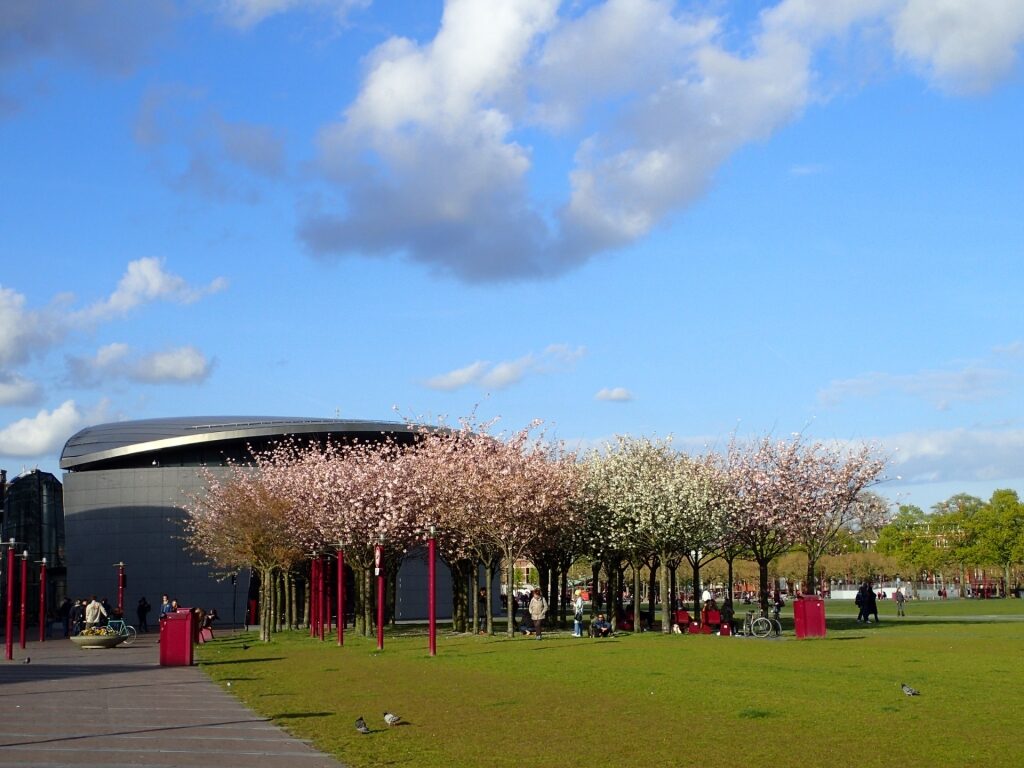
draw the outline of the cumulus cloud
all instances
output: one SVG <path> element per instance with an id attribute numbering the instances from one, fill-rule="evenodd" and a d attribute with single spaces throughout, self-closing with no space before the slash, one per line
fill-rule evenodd
<path id="1" fill-rule="evenodd" d="M 989 480 L 1020 478 L 1024 464 L 1024 429 L 999 430 L 962 428 L 953 430 L 903 433 L 877 439 L 891 453 L 890 466 L 902 476 L 903 483 Z"/>
<path id="2" fill-rule="evenodd" d="M 338 21 L 343 21 L 352 10 L 370 6 L 371 0 L 220 0 L 219 10 L 226 22 L 241 30 L 248 30 L 268 18 L 283 13 L 299 9 L 319 10 L 333 14 Z"/>
<path id="3" fill-rule="evenodd" d="M 224 278 L 218 277 L 205 286 L 195 287 L 188 284 L 183 277 L 165 271 L 163 259 L 148 257 L 131 261 L 113 293 L 107 298 L 90 306 L 76 315 L 76 319 L 90 321 L 105 320 L 126 314 L 143 303 L 160 300 L 189 305 L 208 295 L 223 290 L 228 283 Z"/>
<path id="4" fill-rule="evenodd" d="M 0 285 L 0 373 L 9 366 L 23 364 L 34 354 L 41 353 L 62 337 L 63 333 L 62 324 L 54 309 L 38 311 L 28 309 L 26 297 L 14 290 Z"/>
<path id="5" fill-rule="evenodd" d="M 38 384 L 17 373 L 6 374 L 0 371 L 0 406 L 21 405 L 28 405 L 39 401 L 43 391 Z"/>
<path id="6" fill-rule="evenodd" d="M 595 399 L 600 401 L 615 402 L 627 402 L 634 399 L 633 394 L 627 389 L 623 387 L 616 387 L 614 388 L 603 388 L 595 394 Z"/>
<path id="7" fill-rule="evenodd" d="M 199 350 L 192 346 L 186 346 L 145 355 L 134 355 L 127 344 L 113 343 L 100 348 L 94 356 L 87 358 L 68 356 L 67 365 L 70 379 L 76 386 L 97 386 L 107 381 L 118 379 L 126 379 L 142 383 L 195 383 L 205 380 L 211 372 L 212 364 Z"/>
<path id="8" fill-rule="evenodd" d="M 577 360 L 585 354 L 585 348 L 558 344 L 549 346 L 540 354 L 531 353 L 517 359 L 495 363 L 484 361 L 477 361 L 466 366 L 427 379 L 423 384 L 429 388 L 447 391 L 451 391 L 471 385 L 490 390 L 504 389 L 521 381 L 529 375 L 552 373 L 567 370 L 573 366 Z"/>
<path id="9" fill-rule="evenodd" d="M 23 458 L 36 457 L 57 452 L 71 435 L 85 424 L 85 418 L 73 400 L 67 400 L 52 411 L 40 410 L 35 416 L 23 418 L 8 425 L 0 430 L 0 455 Z"/>
<path id="10" fill-rule="evenodd" d="M 693 11 L 669 0 L 623 0 L 561 5 L 554 0 L 521 0 L 498 5 L 465 0 L 448 0 L 437 36 L 423 43 L 395 36 L 369 54 L 361 90 L 337 122 L 324 128 L 319 137 L 318 167 L 338 188 L 338 201 L 322 201 L 303 212 L 297 234 L 312 254 L 324 258 L 401 255 L 468 282 L 555 276 L 602 252 L 634 242 L 702 196 L 723 163 L 742 147 L 765 139 L 798 117 L 821 89 L 820 53 L 854 35 L 872 45 L 892 44 L 898 61 L 910 61 L 936 82 L 956 84 L 956 91 L 987 87 L 1009 72 L 1017 56 L 1024 6 L 1014 0 L 858 0 L 840 3 L 784 0 L 762 10 L 748 30 L 707 11 L 723 4 L 704 4 Z M 534 157 L 527 138 L 535 131 L 552 132 L 566 152 L 562 199 L 539 200 L 529 189 Z M 806 165 L 796 173 L 820 170 Z"/>
<path id="11" fill-rule="evenodd" d="M 896 52 L 909 60 L 941 88 L 956 93 L 977 93 L 989 90 L 1013 69 L 1024 34 L 1024 5 L 1018 0 L 908 0 L 894 19 L 893 39 Z"/>

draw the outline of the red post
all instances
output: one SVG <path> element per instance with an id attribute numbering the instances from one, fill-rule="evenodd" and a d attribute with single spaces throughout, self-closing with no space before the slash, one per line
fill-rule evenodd
<path id="1" fill-rule="evenodd" d="M 313 556 L 311 562 L 309 583 L 308 583 L 310 614 L 309 618 L 310 628 L 310 637 L 315 637 L 317 630 L 316 618 L 318 607 L 318 595 L 317 591 L 318 577 L 318 557 Z"/>
<path id="2" fill-rule="evenodd" d="M 15 572 L 14 565 L 14 551 L 15 541 L 12 537 L 9 542 L 7 556 L 7 588 L 5 638 L 5 658 L 8 660 L 13 660 L 13 647 L 14 579 Z"/>
<path id="3" fill-rule="evenodd" d="M 344 580 L 344 551 L 339 547 L 336 554 L 337 566 L 337 580 L 336 593 L 337 615 L 337 642 L 338 646 L 343 646 L 344 642 L 345 609 Z"/>
<path id="4" fill-rule="evenodd" d="M 20 631 L 20 648 L 25 650 L 26 646 L 27 588 L 27 567 L 28 551 L 24 550 L 22 555 L 21 578 L 20 605 L 20 623 L 19 627 Z"/>
<path id="5" fill-rule="evenodd" d="M 320 612 L 319 637 L 321 642 L 325 640 L 326 634 L 326 626 L 330 623 L 329 608 L 329 604 L 327 598 L 328 576 L 328 563 L 322 555 L 319 556 L 320 566 L 320 584 L 319 588 L 320 594 Z"/>
<path id="6" fill-rule="evenodd" d="M 41 561 L 40 576 L 39 618 L 39 642 L 45 642 L 46 612 L 46 582 L 47 562 L 44 556 Z"/>
<path id="7" fill-rule="evenodd" d="M 429 656 L 436 656 L 436 543 L 434 526 L 431 526 L 428 548 L 428 588 Z"/>
<path id="8" fill-rule="evenodd" d="M 383 562 L 383 536 L 381 542 L 375 548 L 375 571 L 377 578 L 377 646 L 378 650 L 382 650 L 384 646 L 384 614 L 385 588 Z"/>
<path id="9" fill-rule="evenodd" d="M 125 565 L 122 561 L 117 564 L 118 570 L 117 606 L 118 613 L 123 619 L 124 613 L 125 572 Z"/>

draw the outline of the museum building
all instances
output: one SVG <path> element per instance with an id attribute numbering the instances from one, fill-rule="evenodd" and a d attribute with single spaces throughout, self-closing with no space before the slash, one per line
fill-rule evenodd
<path id="1" fill-rule="evenodd" d="M 116 604 L 118 563 L 125 562 L 126 588 L 124 603 L 128 620 L 134 623 L 137 600 L 144 595 L 155 610 L 150 617 L 153 626 L 162 593 L 184 605 L 216 610 L 224 625 L 244 623 L 250 590 L 250 573 L 242 571 L 234 581 L 220 578 L 187 547 L 184 538 L 185 505 L 189 495 L 203 490 L 199 468 L 226 473 L 229 462 L 245 463 L 255 453 L 289 437 L 302 441 L 340 444 L 392 440 L 407 444 L 415 441 L 415 427 L 400 423 L 338 419 L 251 417 L 184 417 L 117 422 L 88 427 L 73 435 L 64 446 L 59 466 L 64 470 L 63 499 L 66 544 L 64 562 L 71 597 L 95 595 Z M 415 552 L 406 556 L 398 575 L 395 616 L 398 620 L 424 618 L 427 612 L 425 560 Z M 443 563 L 438 563 L 438 618 L 450 616 L 451 575 Z"/>

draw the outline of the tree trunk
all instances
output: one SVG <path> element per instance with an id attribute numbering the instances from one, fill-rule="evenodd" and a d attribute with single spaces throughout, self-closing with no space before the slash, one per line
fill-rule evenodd
<path id="1" fill-rule="evenodd" d="M 700 567 L 700 558 L 695 558 L 691 561 L 693 573 L 694 607 L 694 613 L 695 617 L 701 616 L 701 606 Z"/>
<path id="2" fill-rule="evenodd" d="M 492 586 L 494 574 L 494 560 L 492 556 L 485 564 L 484 570 L 485 576 L 485 586 L 484 584 L 485 596 L 484 617 L 486 625 L 486 632 L 489 636 L 494 634 L 492 604 Z"/>
<path id="3" fill-rule="evenodd" d="M 760 557 L 757 561 L 759 570 L 759 588 L 760 606 L 767 616 L 768 609 L 769 591 L 769 577 L 768 572 L 769 564 L 769 560 Z"/>
<path id="4" fill-rule="evenodd" d="M 567 627 L 568 589 L 569 591 L 568 578 L 568 566 L 564 567 L 560 564 L 559 569 L 560 577 L 559 608 L 560 626 L 564 628 Z"/>
<path id="5" fill-rule="evenodd" d="M 373 568 L 366 566 L 363 570 L 363 603 L 364 625 L 365 629 L 364 636 L 369 637 L 374 636 L 375 622 L 375 603 L 374 586 L 373 581 L 374 577 Z"/>
<path id="6" fill-rule="evenodd" d="M 808 552 L 807 581 L 802 590 L 803 594 L 808 595 L 817 595 L 816 582 L 816 559 L 812 559 L 812 557 Z"/>
<path id="7" fill-rule="evenodd" d="M 311 576 L 303 575 L 303 612 L 301 624 L 302 628 L 308 629 L 311 621 Z"/>
<path id="8" fill-rule="evenodd" d="M 660 565 L 660 560 L 657 556 L 653 557 L 649 566 L 648 583 L 648 626 L 652 631 L 654 627 L 656 610 L 656 597 L 658 582 L 657 582 Z M 663 621 L 667 619 L 669 617 L 664 617 Z"/>
<path id="9" fill-rule="evenodd" d="M 264 642 L 270 642 L 271 638 L 271 618 L 272 614 L 271 597 L 274 581 L 274 568 L 260 568 L 260 640 Z"/>
<path id="10" fill-rule="evenodd" d="M 514 637 L 514 585 L 514 560 L 506 555 L 506 571 L 505 575 L 506 583 L 505 587 L 506 595 L 506 633 L 509 638 Z"/>
<path id="11" fill-rule="evenodd" d="M 618 573 L 619 575 L 618 563 L 609 560 L 606 564 L 608 573 L 607 590 L 608 598 L 606 604 L 606 609 L 609 621 L 613 632 L 617 630 L 618 621 L 617 610 L 619 589 L 618 588 Z"/>
<path id="12" fill-rule="evenodd" d="M 674 593 L 671 581 L 670 569 L 667 564 L 668 563 L 669 553 L 663 552 L 660 558 L 662 564 L 659 575 L 661 591 L 660 600 L 662 620 L 662 632 L 668 634 L 672 633 L 672 628 L 674 621 Z"/>
<path id="13" fill-rule="evenodd" d="M 678 563 L 674 561 L 673 562 L 669 569 L 670 579 L 670 598 L 673 611 L 677 608 L 677 596 L 678 592 L 677 575 Z"/>
<path id="14" fill-rule="evenodd" d="M 733 600 L 734 592 L 734 578 L 733 567 L 735 555 L 726 558 L 727 568 L 728 597 L 731 602 Z"/>
<path id="15" fill-rule="evenodd" d="M 472 625 L 474 633 L 478 631 L 480 624 L 479 577 L 479 569 L 480 565 L 479 561 L 474 560 L 472 566 L 472 571 L 469 582 L 472 586 L 467 588 L 471 596 Z"/>
<path id="16" fill-rule="evenodd" d="M 638 633 L 642 632 L 642 623 L 640 607 L 641 607 L 640 599 L 641 579 L 640 568 L 638 563 L 634 561 L 633 568 L 633 617 L 634 633 Z"/>

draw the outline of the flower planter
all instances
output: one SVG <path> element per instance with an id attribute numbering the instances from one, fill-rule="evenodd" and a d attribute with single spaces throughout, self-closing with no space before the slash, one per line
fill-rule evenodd
<path id="1" fill-rule="evenodd" d="M 82 635 L 72 636 L 70 639 L 74 644 L 84 649 L 111 648 L 115 647 L 126 639 L 123 635 Z"/>

